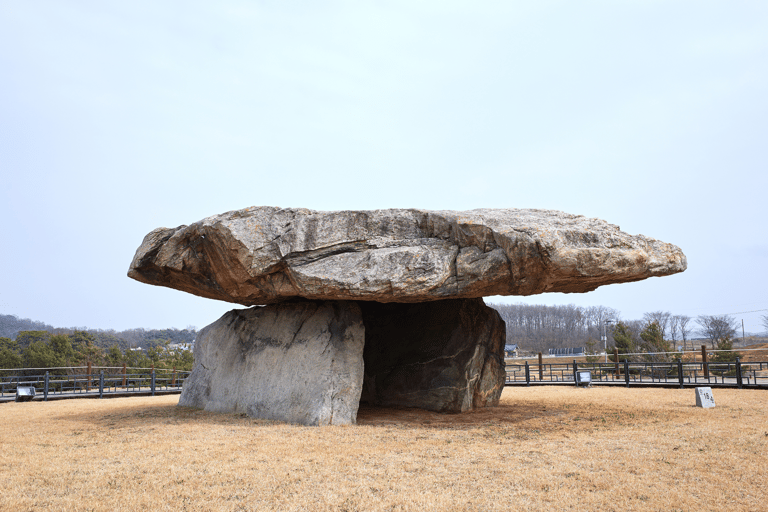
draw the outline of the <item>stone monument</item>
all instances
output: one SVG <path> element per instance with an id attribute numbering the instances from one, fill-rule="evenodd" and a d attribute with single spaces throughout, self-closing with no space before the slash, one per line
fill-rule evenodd
<path id="1" fill-rule="evenodd" d="M 696 387 L 695 390 L 696 406 L 703 408 L 711 408 L 715 407 L 715 403 L 711 387 Z"/>
<path id="2" fill-rule="evenodd" d="M 188 226 L 156 229 L 148 234 L 136 252 L 128 273 L 132 279 L 250 307 L 234 310 L 200 331 L 195 346 L 195 365 L 180 397 L 180 405 L 313 425 L 355 423 L 359 402 L 454 412 L 497 404 L 504 382 L 505 323 L 481 298 L 494 295 L 529 295 L 547 292 L 588 292 L 602 285 L 640 280 L 685 271 L 687 259 L 678 247 L 640 235 L 631 236 L 605 221 L 548 210 L 484 209 L 465 211 L 430 211 L 414 209 L 327 212 L 269 207 L 254 207 L 209 217 Z"/>

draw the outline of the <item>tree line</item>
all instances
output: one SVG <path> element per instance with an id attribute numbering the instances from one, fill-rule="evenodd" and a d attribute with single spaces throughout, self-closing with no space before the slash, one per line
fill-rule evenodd
<path id="1" fill-rule="evenodd" d="M 67 328 L 55 327 L 45 323 L 28 319 L 21 319 L 14 315 L 0 315 L 0 336 L 18 340 L 21 350 L 26 346 L 25 338 L 17 339 L 18 334 L 24 331 L 45 331 L 53 335 L 62 334 L 71 336 L 76 332 L 86 332 L 93 336 L 94 343 L 98 346 L 107 349 L 115 344 L 123 351 L 132 348 L 141 348 L 146 350 L 156 347 L 161 347 L 168 343 L 193 343 L 198 332 L 194 326 L 189 326 L 184 329 L 171 328 L 167 329 L 151 329 L 137 328 L 118 331 L 111 329 L 105 330 L 82 327 L 71 327 Z"/>
<path id="2" fill-rule="evenodd" d="M 92 332 L 76 330 L 70 334 L 55 334 L 48 331 L 22 331 L 17 334 L 15 339 L 0 336 L 0 368 L 53 368 L 85 366 L 89 363 L 94 366 L 151 368 L 175 368 L 179 370 L 191 370 L 194 361 L 192 351 L 171 347 L 169 341 L 162 341 L 146 350 L 130 349 L 122 349 L 116 343 L 105 348 L 97 343 L 97 338 Z M 65 374 L 64 370 L 52 370 L 52 374 Z"/>
<path id="3" fill-rule="evenodd" d="M 613 308 L 602 306 L 581 307 L 573 305 L 554 306 L 517 304 L 491 304 L 499 313 L 506 324 L 507 344 L 518 344 L 523 350 L 533 352 L 547 352 L 549 348 L 566 348 L 585 347 L 589 341 L 601 340 L 608 327 L 610 321 L 619 317 L 619 312 Z"/>
<path id="4" fill-rule="evenodd" d="M 694 350 L 703 343 L 715 350 L 731 350 L 737 336 L 738 322 L 730 315 L 701 315 L 695 318 L 685 315 L 676 315 L 666 311 L 646 312 L 640 320 L 621 320 L 619 310 L 604 306 L 583 307 L 572 305 L 556 306 L 517 304 L 490 304 L 500 315 L 506 324 L 507 344 L 516 344 L 524 351 L 545 353 L 551 348 L 567 348 L 586 347 L 588 352 L 600 352 L 606 347 L 610 352 L 615 346 L 622 354 L 635 353 L 645 354 L 647 359 L 658 359 L 671 360 L 679 346 L 683 350 Z M 768 314 L 762 317 L 764 325 L 768 331 Z M 663 352 L 672 354 L 667 356 L 657 355 Z"/>
<path id="5" fill-rule="evenodd" d="M 620 320 L 620 311 L 604 306 L 581 307 L 573 305 L 557 306 L 514 304 L 491 304 L 506 322 L 506 344 L 518 344 L 522 350 L 529 352 L 546 352 L 550 348 L 565 348 L 586 347 L 588 353 L 596 353 L 607 347 L 610 352 L 615 346 L 621 354 L 644 354 L 646 359 L 671 359 L 679 346 L 684 350 L 695 350 L 703 338 L 710 348 L 717 350 L 731 350 L 737 335 L 738 324 L 731 315 L 701 315 L 696 318 L 659 311 L 646 313 L 641 320 Z M 90 362 L 95 366 L 163 367 L 191 370 L 193 359 L 191 351 L 172 349 L 168 345 L 193 343 L 197 332 L 193 326 L 182 329 L 146 330 L 142 328 L 121 331 L 60 328 L 10 315 L 0 315 L 0 368 L 43 368 L 83 366 Z M 764 315 L 761 320 L 768 332 L 768 315 Z M 693 335 L 701 337 L 694 342 Z"/>
<path id="6" fill-rule="evenodd" d="M 612 331 L 612 337 L 620 361 L 641 359 L 652 362 L 669 362 L 682 356 L 675 351 L 681 349 L 686 350 L 691 331 L 688 326 L 692 318 L 685 316 L 673 316 L 669 312 L 658 311 L 650 313 L 646 313 L 642 321 L 623 322 L 618 321 Z M 726 362 L 735 361 L 739 354 L 733 350 L 733 343 L 737 336 L 737 321 L 729 315 L 701 315 L 694 320 L 699 327 L 697 331 L 704 338 L 699 338 L 696 342 L 704 341 L 704 347 L 708 344 L 715 352 L 709 357 L 712 362 Z M 695 350 L 694 341 L 690 339 L 690 349 Z M 610 360 L 615 361 L 613 355 Z"/>

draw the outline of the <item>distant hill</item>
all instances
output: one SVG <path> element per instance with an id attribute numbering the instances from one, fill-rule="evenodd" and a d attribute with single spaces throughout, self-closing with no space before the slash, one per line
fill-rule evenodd
<path id="1" fill-rule="evenodd" d="M 7 337 L 15 340 L 20 331 L 45 331 L 55 334 L 71 334 L 76 330 L 91 333 L 95 337 L 97 345 L 106 348 L 117 344 L 122 350 L 139 347 L 146 349 L 166 343 L 191 343 L 195 340 L 197 332 L 194 328 L 179 329 L 173 328 L 159 330 L 139 328 L 120 331 L 111 330 L 89 329 L 85 327 L 73 327 L 67 328 L 55 327 L 40 321 L 34 321 L 30 319 L 21 319 L 14 315 L 0 315 L 0 337 Z"/>
<path id="2" fill-rule="evenodd" d="M 30 319 L 21 319 L 14 315 L 0 315 L 0 337 L 5 337 L 15 339 L 17 334 L 21 331 L 47 331 L 52 332 L 56 329 L 52 326 L 39 321 L 34 321 Z"/>

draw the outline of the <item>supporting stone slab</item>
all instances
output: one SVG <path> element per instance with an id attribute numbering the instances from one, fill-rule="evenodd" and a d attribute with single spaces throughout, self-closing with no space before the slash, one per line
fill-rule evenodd
<path id="1" fill-rule="evenodd" d="M 413 407 L 442 412 L 462 412 L 470 409 L 497 405 L 505 383 L 505 369 L 503 351 L 505 340 L 505 324 L 496 310 L 485 305 L 482 299 L 453 299 L 414 304 L 359 302 L 365 326 L 365 379 L 361 401 L 376 405 Z"/>
<path id="2" fill-rule="evenodd" d="M 271 419 L 306 425 L 355 424 L 362 385 L 364 331 L 360 309 L 355 302 L 339 301 L 301 301 L 230 311 L 215 322 L 201 330 L 195 344 L 195 366 L 184 386 L 179 405 L 226 413 L 244 413 L 256 418 Z"/>
<path id="3" fill-rule="evenodd" d="M 335 301 L 297 301 L 228 312 L 220 319 L 200 331 L 195 346 L 195 366 L 183 389 L 179 404 L 215 412 L 244 413 L 256 418 L 272 419 L 307 425 L 355 424 L 360 401 L 375 405 L 413 407 L 442 412 L 461 412 L 475 408 L 497 405 L 505 380 L 503 352 L 505 324 L 496 311 L 486 306 L 481 299 L 452 299 L 418 304 Z"/>

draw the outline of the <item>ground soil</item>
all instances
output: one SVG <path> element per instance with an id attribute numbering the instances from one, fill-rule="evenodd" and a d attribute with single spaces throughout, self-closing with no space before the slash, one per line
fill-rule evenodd
<path id="1" fill-rule="evenodd" d="M 696 408 L 694 390 L 552 387 L 506 388 L 499 406 L 453 416 L 410 409 L 362 408 L 355 427 L 303 427 L 226 414 L 215 414 L 176 406 L 178 396 L 86 399 L 0 404 L 0 511 L 254 510 L 636 510 L 764 510 L 768 493 L 768 390 L 714 389 L 715 409 Z"/>

